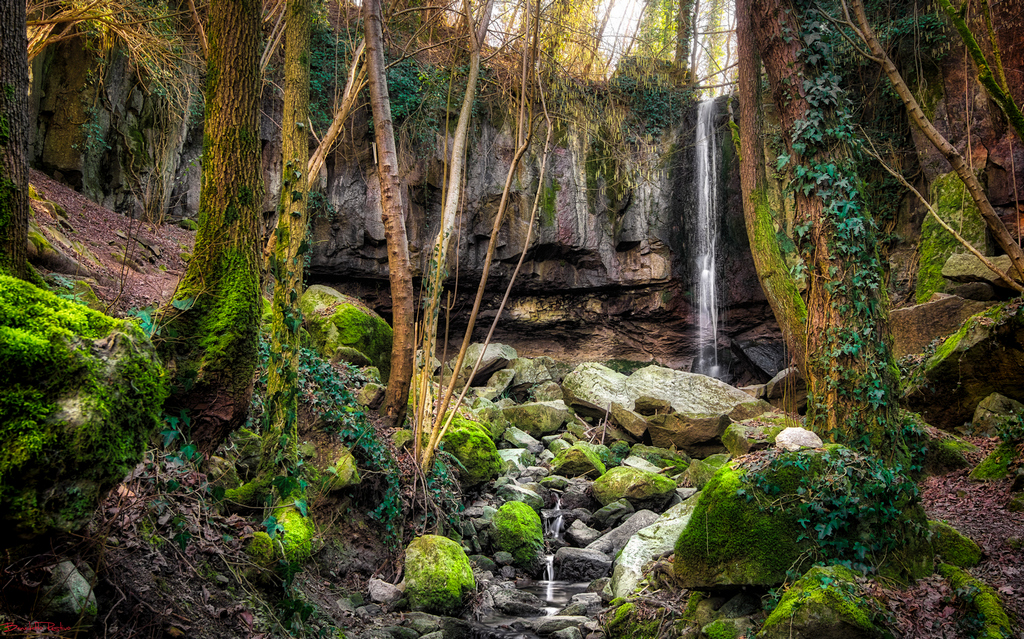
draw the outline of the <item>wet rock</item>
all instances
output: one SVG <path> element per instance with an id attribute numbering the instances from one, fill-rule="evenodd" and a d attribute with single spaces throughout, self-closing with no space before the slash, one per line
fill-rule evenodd
<path id="1" fill-rule="evenodd" d="M 497 588 L 490 591 L 495 609 L 506 615 L 533 617 L 545 615 L 544 603 L 535 595 L 525 590 L 521 590 L 514 588 Z"/>
<path id="2" fill-rule="evenodd" d="M 635 510 L 628 500 L 622 499 L 611 503 L 595 511 L 593 516 L 595 521 L 601 528 L 606 529 L 616 525 L 625 518 L 634 513 Z"/>
<path id="3" fill-rule="evenodd" d="M 601 534 L 600 532 L 588 526 L 580 520 L 576 519 L 565 532 L 565 537 L 573 546 L 580 547 L 585 547 L 600 538 Z"/>
<path id="4" fill-rule="evenodd" d="M 442 625 L 441 618 L 437 616 L 422 612 L 414 612 L 405 613 L 403 616 L 403 624 L 414 630 L 421 635 L 427 635 L 440 630 Z"/>
<path id="5" fill-rule="evenodd" d="M 608 555 L 596 549 L 564 547 L 556 552 L 554 559 L 557 579 L 577 582 L 593 580 L 607 575 L 612 565 L 612 560 Z"/>
<path id="6" fill-rule="evenodd" d="M 521 502 L 527 505 L 535 511 L 539 513 L 543 507 L 544 501 L 542 497 L 532 490 L 520 485 L 512 484 L 507 484 L 497 489 L 497 495 L 498 499 L 504 502 Z"/>
<path id="7" fill-rule="evenodd" d="M 645 564 L 667 553 L 671 553 L 680 534 L 690 520 L 695 504 L 692 500 L 677 505 L 671 508 L 649 525 L 637 531 L 626 543 L 616 558 L 612 575 L 611 588 L 615 597 L 627 597 L 636 588 L 643 576 L 643 568 Z"/>
<path id="8" fill-rule="evenodd" d="M 656 513 L 646 510 L 641 510 L 631 515 L 626 521 L 587 546 L 588 550 L 597 550 L 613 557 L 637 531 L 654 523 L 659 517 Z"/>

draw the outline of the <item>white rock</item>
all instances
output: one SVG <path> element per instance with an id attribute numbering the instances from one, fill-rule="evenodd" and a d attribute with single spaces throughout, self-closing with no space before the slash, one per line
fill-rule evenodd
<path id="1" fill-rule="evenodd" d="M 790 427 L 783 430 L 776 438 L 775 443 L 776 447 L 789 451 L 794 451 L 804 448 L 819 448 L 823 446 L 823 442 L 818 435 L 806 429 L 797 427 Z"/>
<path id="2" fill-rule="evenodd" d="M 371 578 L 368 584 L 369 593 L 371 601 L 378 603 L 390 604 L 396 601 L 402 597 L 402 591 L 399 587 L 379 579 Z"/>

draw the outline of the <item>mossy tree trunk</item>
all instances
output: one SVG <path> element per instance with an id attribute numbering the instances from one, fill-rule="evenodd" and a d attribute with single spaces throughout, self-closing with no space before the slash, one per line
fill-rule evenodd
<path id="1" fill-rule="evenodd" d="M 749 16 L 755 43 L 768 77 L 787 153 L 778 163 L 792 167 L 796 221 L 804 237 L 800 241 L 802 256 L 808 272 L 807 313 L 802 370 L 810 391 L 807 424 L 827 440 L 839 441 L 892 462 L 906 462 L 907 449 L 898 417 L 896 395 L 897 373 L 891 352 L 888 325 L 888 306 L 871 218 L 865 210 L 853 161 L 855 138 L 840 81 L 832 67 L 823 22 L 807 17 L 814 9 L 808 0 L 751 0 Z"/>
<path id="2" fill-rule="evenodd" d="M 25 2 L 13 0 L 0 6 L 0 73 L 0 273 L 24 279 L 26 271 L 28 223 L 29 219 L 27 134 L 28 128 L 28 111 L 27 104 L 28 74 Z"/>
<path id="3" fill-rule="evenodd" d="M 256 0 L 220 0 L 211 4 L 208 22 L 209 51 L 205 103 L 205 119 L 198 231 L 193 256 L 172 301 L 161 310 L 162 351 L 174 370 L 174 389 L 169 405 L 172 410 L 185 409 L 191 420 L 193 441 L 202 452 L 210 452 L 245 419 L 250 399 L 257 356 L 257 336 L 261 305 L 257 241 L 260 207 L 263 195 L 259 122 L 260 73 L 258 68 L 261 4 Z"/>
<path id="4" fill-rule="evenodd" d="M 386 75 L 384 56 L 380 0 L 364 0 L 364 26 L 372 110 L 379 157 L 378 167 L 381 195 L 381 212 L 387 243 L 393 315 L 393 334 L 390 376 L 381 412 L 387 425 L 400 427 L 405 417 L 413 372 L 415 345 L 414 295 L 402 196 L 402 187 L 398 172 L 398 162 Z"/>
<path id="5" fill-rule="evenodd" d="M 751 0 L 738 0 L 736 4 L 740 119 L 740 172 L 745 224 L 758 279 L 776 318 L 793 361 L 802 363 L 806 360 L 804 351 L 807 316 L 806 306 L 784 260 L 777 236 L 777 229 L 769 202 L 761 122 L 761 83 L 759 70 L 760 62 L 754 40 L 750 9 Z"/>
<path id="6" fill-rule="evenodd" d="M 272 308 L 272 327 L 267 392 L 267 412 L 271 422 L 263 437 L 261 475 L 281 466 L 292 467 L 297 460 L 298 391 L 297 386 L 299 364 L 301 315 L 298 302 L 302 295 L 304 258 L 310 247 L 306 239 L 309 183 L 306 174 L 309 155 L 308 125 L 310 60 L 309 55 L 310 27 L 310 0 L 288 0 L 286 9 L 283 112 L 282 127 L 282 184 L 279 201 L 275 248 L 270 260 L 270 271 L 275 281 Z"/>

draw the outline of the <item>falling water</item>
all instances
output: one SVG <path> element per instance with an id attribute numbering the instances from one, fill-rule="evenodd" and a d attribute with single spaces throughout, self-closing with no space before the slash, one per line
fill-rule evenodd
<path id="1" fill-rule="evenodd" d="M 556 501 L 555 508 L 550 511 L 545 511 L 544 528 L 545 537 L 556 540 L 561 540 L 562 532 L 564 525 L 564 516 L 562 512 L 560 497 L 556 497 Z"/>
<path id="2" fill-rule="evenodd" d="M 696 133 L 696 198 L 697 202 L 696 257 L 696 289 L 699 306 L 698 325 L 698 356 L 696 372 L 716 377 L 721 374 L 718 359 L 717 345 L 718 317 L 716 267 L 716 253 L 718 218 L 718 186 L 717 151 L 715 119 L 717 111 L 714 99 L 700 103 Z"/>

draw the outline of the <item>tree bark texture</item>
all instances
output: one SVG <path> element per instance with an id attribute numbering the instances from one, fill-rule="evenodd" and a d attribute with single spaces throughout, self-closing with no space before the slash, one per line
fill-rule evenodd
<path id="1" fill-rule="evenodd" d="M 269 471 L 281 461 L 295 463 L 297 456 L 297 425 L 298 397 L 297 386 L 300 346 L 301 312 L 297 306 L 302 293 L 304 259 L 309 246 L 305 239 L 307 223 L 308 182 L 306 173 L 309 154 L 309 82 L 310 0 L 288 0 L 286 9 L 283 110 L 282 127 L 282 179 L 274 253 L 270 262 L 270 270 L 275 280 L 273 300 L 270 357 L 268 369 L 267 408 L 272 424 L 264 436 L 261 472 Z"/>
<path id="2" fill-rule="evenodd" d="M 757 49 L 761 55 L 781 121 L 782 137 L 788 150 L 790 166 L 820 177 L 818 184 L 804 178 L 805 188 L 794 188 L 796 219 L 807 235 L 803 244 L 803 257 L 809 276 L 803 371 L 810 392 L 807 417 L 808 424 L 826 440 L 839 441 L 891 461 L 905 461 L 907 452 L 897 414 L 895 368 L 889 344 L 888 306 L 870 218 L 865 211 L 850 160 L 851 148 L 841 135 L 845 100 L 825 57 L 820 56 L 813 67 L 804 60 L 811 57 L 815 40 L 824 37 L 822 30 L 805 32 L 804 15 L 789 0 L 752 0 L 749 13 Z M 835 143 L 816 145 L 807 132 L 812 130 Z M 824 85 L 835 87 L 831 96 L 814 92 Z"/>
<path id="3" fill-rule="evenodd" d="M 11 0 L 0 5 L 0 74 L 0 273 L 24 279 L 26 274 L 27 244 L 29 215 L 28 178 L 28 108 L 27 104 L 28 70 L 26 27 L 26 6 L 22 0 Z"/>
<path id="4" fill-rule="evenodd" d="M 414 363 L 415 339 L 414 296 L 401 184 L 387 82 L 383 45 L 382 13 L 380 0 L 364 0 L 364 16 L 367 63 L 376 142 L 378 149 L 378 171 L 381 193 L 381 211 L 388 251 L 389 270 L 393 315 L 393 342 L 390 375 L 381 412 L 386 424 L 390 426 L 401 426 L 406 414 Z"/>
<path id="5" fill-rule="evenodd" d="M 258 67 L 261 5 L 258 0 L 220 0 L 210 4 L 208 37 L 210 50 L 208 59 L 205 118 L 198 232 L 193 256 L 171 303 L 161 311 L 164 360 L 172 360 L 175 386 L 169 406 L 184 409 L 191 419 L 192 438 L 201 452 L 210 452 L 245 419 L 250 401 L 257 356 L 257 335 L 261 306 L 257 237 L 263 189 L 260 170 L 261 152 L 258 123 L 261 80 Z"/>

